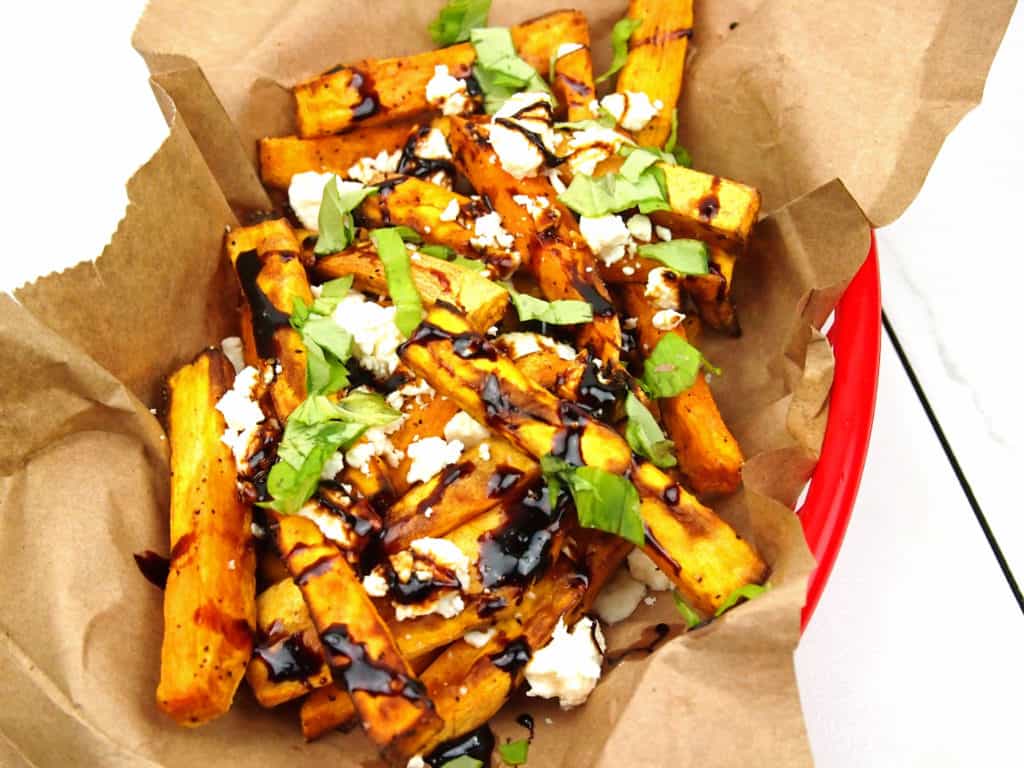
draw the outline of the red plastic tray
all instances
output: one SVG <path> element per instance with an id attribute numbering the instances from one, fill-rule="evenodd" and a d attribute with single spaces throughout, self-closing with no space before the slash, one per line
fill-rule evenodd
<path id="1" fill-rule="evenodd" d="M 842 542 L 852 511 L 866 457 L 873 419 L 878 379 L 881 332 L 881 299 L 876 243 L 873 235 L 867 259 L 837 304 L 833 325 L 828 335 L 835 352 L 835 372 L 831 394 L 829 416 L 820 458 L 812 478 L 804 504 L 798 511 L 808 544 L 817 564 L 809 582 L 807 598 L 802 615 L 802 628 L 806 626 L 821 596 Z"/>

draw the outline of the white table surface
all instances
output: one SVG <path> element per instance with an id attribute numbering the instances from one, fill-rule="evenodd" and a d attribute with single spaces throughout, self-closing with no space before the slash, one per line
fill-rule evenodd
<path id="1" fill-rule="evenodd" d="M 874 435 L 853 519 L 830 582 L 795 657 L 812 747 L 819 766 L 998 766 L 1024 763 L 1017 730 L 1024 679 L 1022 614 L 889 341 L 884 340 Z M 1016 317 L 1024 275 L 1019 188 L 1024 176 L 1024 12 L 1018 9 L 995 63 L 982 106 L 966 117 L 946 143 L 918 199 L 900 220 L 879 232 L 884 307 L 1007 560 L 1024 579 L 1024 504 L 1012 494 L 1024 457 L 1024 411 L 1019 404 L 1022 334 Z M 166 127 L 148 88 L 146 68 L 127 42 L 143 0 L 123 0 L 101 11 L 87 4 L 66 4 L 55 24 L 53 5 L 27 4 L 1 30 L 0 63 L 9 75 L 2 133 L 7 186 L 17 215 L 14 240 L 0 264 L 0 289 L 9 290 L 34 277 L 97 256 L 125 210 L 124 182 L 166 136 Z"/>

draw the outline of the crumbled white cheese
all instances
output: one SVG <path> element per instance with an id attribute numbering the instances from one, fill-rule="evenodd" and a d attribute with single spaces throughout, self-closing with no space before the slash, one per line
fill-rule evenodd
<path id="1" fill-rule="evenodd" d="M 371 372 L 376 379 L 385 379 L 394 372 L 399 362 L 397 350 L 404 338 L 394 322 L 396 310 L 394 306 L 385 307 L 371 301 L 357 291 L 350 291 L 338 304 L 333 314 L 336 323 L 353 336 L 353 353 L 362 368 Z"/>
<path id="2" fill-rule="evenodd" d="M 653 606 L 657 603 L 657 598 L 652 595 L 645 597 L 643 601 L 645 605 L 649 606 Z"/>
<path id="3" fill-rule="evenodd" d="M 363 578 L 363 587 L 367 594 L 373 597 L 385 597 L 388 592 L 388 583 L 383 573 L 383 568 L 378 566 Z"/>
<path id="4" fill-rule="evenodd" d="M 431 614 L 438 614 L 445 618 L 452 618 L 460 614 L 465 609 L 465 604 L 461 594 L 452 590 L 442 590 L 434 599 L 428 600 L 422 604 L 395 604 L 395 617 L 399 622 Z"/>
<path id="5" fill-rule="evenodd" d="M 237 375 L 245 366 L 242 340 L 236 336 L 233 336 L 222 339 L 221 344 L 222 351 L 232 365 Z"/>
<path id="6" fill-rule="evenodd" d="M 443 132 L 436 128 L 432 128 L 428 133 L 417 141 L 414 152 L 416 156 L 423 159 L 444 160 L 450 160 L 452 156 L 447 140 Z"/>
<path id="7" fill-rule="evenodd" d="M 318 225 L 319 213 L 325 185 L 336 176 L 331 173 L 319 173 L 314 170 L 295 174 L 292 178 L 288 189 L 289 204 L 304 227 L 314 231 L 318 231 Z M 338 179 L 337 183 L 339 192 L 354 191 L 362 189 L 364 185 L 358 182 Z"/>
<path id="8" fill-rule="evenodd" d="M 617 122 L 626 130 L 637 131 L 645 127 L 664 105 L 659 101 L 652 102 L 645 92 L 627 91 L 623 93 L 612 93 L 601 99 L 601 106 L 614 116 Z"/>
<path id="9" fill-rule="evenodd" d="M 510 248 L 514 242 L 514 238 L 502 225 L 501 218 L 498 213 L 493 211 L 475 219 L 474 224 L 474 235 L 470 240 L 471 245 L 479 249 L 494 248 Z"/>
<path id="10" fill-rule="evenodd" d="M 569 137 L 566 146 L 569 153 L 567 163 L 574 174 L 592 175 L 600 162 L 615 154 L 623 144 L 633 142 L 615 130 L 599 126 L 594 126 L 572 132 Z"/>
<path id="11" fill-rule="evenodd" d="M 484 426 L 480 424 L 467 413 L 460 410 L 447 422 L 443 430 L 444 438 L 450 443 L 454 441 L 460 441 L 465 449 L 470 449 L 480 444 L 490 436 L 490 431 Z"/>
<path id="12" fill-rule="evenodd" d="M 608 214 L 600 217 L 594 217 L 582 216 L 579 223 L 580 231 L 592 251 L 607 267 L 624 258 L 625 252 L 625 246 L 629 243 L 630 233 L 620 217 L 614 214 Z"/>
<path id="13" fill-rule="evenodd" d="M 463 589 L 470 587 L 470 561 L 466 554 L 454 543 L 446 539 L 423 537 L 411 542 L 409 548 L 415 557 L 428 560 L 440 567 L 453 573 Z"/>
<path id="14" fill-rule="evenodd" d="M 543 92 L 521 92 L 513 95 L 505 101 L 495 114 L 489 127 L 489 140 L 504 170 L 518 180 L 535 175 L 544 162 L 544 154 L 523 132 L 498 121 L 509 121 L 538 137 L 546 149 L 551 152 L 555 151 L 556 138 L 553 129 L 550 110 L 551 96 Z"/>
<path id="15" fill-rule="evenodd" d="M 481 459 L 485 461 L 491 461 L 491 454 L 490 445 L 487 443 L 481 443 L 478 452 Z"/>
<path id="16" fill-rule="evenodd" d="M 397 410 L 401 410 L 407 406 L 411 400 L 414 405 L 421 407 L 437 393 L 424 379 L 416 379 L 387 394 L 385 399 L 388 405 Z"/>
<path id="17" fill-rule="evenodd" d="M 626 317 L 623 321 L 623 328 L 628 330 L 632 330 L 637 328 L 638 322 L 638 317 Z"/>
<path id="18" fill-rule="evenodd" d="M 559 358 L 567 361 L 575 359 L 576 351 L 568 345 L 554 340 L 541 334 L 530 332 L 513 332 L 504 334 L 497 340 L 501 348 L 515 360 L 545 350 L 553 350 Z"/>
<path id="19" fill-rule="evenodd" d="M 428 764 L 424 761 L 421 755 L 415 755 L 409 759 L 407 763 L 406 768 L 430 768 Z"/>
<path id="20" fill-rule="evenodd" d="M 525 675 L 530 687 L 526 695 L 547 698 L 558 698 L 562 709 L 568 709 L 584 703 L 596 685 L 600 677 L 605 644 L 600 628 L 590 617 L 584 617 L 578 621 L 570 633 L 566 627 L 564 620 L 560 618 L 550 642 L 535 653 L 525 667 Z"/>
<path id="21" fill-rule="evenodd" d="M 472 109 L 472 102 L 469 96 L 465 80 L 458 79 L 450 75 L 447 65 L 436 65 L 434 74 L 426 87 L 425 94 L 427 102 L 441 110 L 444 115 L 460 115 Z"/>
<path id="22" fill-rule="evenodd" d="M 644 584 L 632 578 L 626 568 L 620 568 L 604 587 L 594 602 L 594 610 L 603 622 L 612 625 L 628 618 L 636 609 L 646 593 L 646 588 Z"/>
<path id="23" fill-rule="evenodd" d="M 672 309 L 661 309 L 653 315 L 652 322 L 653 327 L 659 330 L 668 331 L 675 328 L 685 319 L 685 315 Z"/>
<path id="24" fill-rule="evenodd" d="M 644 294 L 658 309 L 673 309 L 678 310 L 680 303 L 678 277 L 672 270 L 662 267 L 658 267 L 649 272 Z"/>
<path id="25" fill-rule="evenodd" d="M 297 514 L 315 523 L 325 538 L 343 548 L 347 548 L 353 543 L 351 530 L 341 516 L 328 511 L 314 501 L 310 501 L 303 505 Z"/>
<path id="26" fill-rule="evenodd" d="M 627 564 L 632 577 L 643 583 L 650 589 L 654 591 L 666 591 L 673 588 L 672 583 L 650 558 L 640 550 L 636 549 L 630 553 L 627 559 Z"/>
<path id="27" fill-rule="evenodd" d="M 631 276 L 636 273 L 636 268 L 630 265 L 631 266 L 626 266 L 622 268 L 622 273 L 627 277 Z"/>
<path id="28" fill-rule="evenodd" d="M 556 193 L 556 194 L 561 195 L 567 190 L 567 187 L 561 178 L 561 177 L 557 168 L 550 168 L 545 173 L 545 174 Z"/>
<path id="29" fill-rule="evenodd" d="M 556 50 L 554 58 L 557 60 L 585 47 L 582 44 L 570 42 L 560 44 Z"/>
<path id="30" fill-rule="evenodd" d="M 401 151 L 397 150 L 391 153 L 383 149 L 375 156 L 369 156 L 361 158 L 345 172 L 349 178 L 367 184 L 373 184 L 383 180 L 387 174 L 393 173 L 397 170 L 401 156 Z"/>
<path id="31" fill-rule="evenodd" d="M 513 195 L 513 201 L 525 209 L 534 220 L 538 219 L 550 206 L 550 202 L 547 197 L 543 196 L 531 197 L 533 196 L 522 194 Z"/>
<path id="32" fill-rule="evenodd" d="M 428 480 L 448 466 L 455 463 L 462 454 L 464 446 L 460 441 L 456 440 L 449 442 L 439 437 L 428 437 L 408 445 L 407 452 L 411 462 L 407 475 L 407 482 L 412 483 Z"/>
<path id="33" fill-rule="evenodd" d="M 664 226 L 659 225 L 655 227 L 655 232 L 658 238 L 663 241 L 668 241 L 672 240 L 673 236 L 671 230 Z"/>
<path id="34" fill-rule="evenodd" d="M 646 215 L 637 213 L 633 215 L 626 221 L 626 225 L 633 238 L 646 243 L 651 241 L 652 237 L 652 223 L 650 218 Z"/>
<path id="35" fill-rule="evenodd" d="M 397 468 L 404 457 L 404 453 L 393 445 L 389 436 L 400 428 L 406 417 L 402 416 L 389 424 L 373 427 L 367 430 L 358 442 L 345 453 L 345 460 L 348 465 L 357 468 L 363 475 L 371 475 L 370 463 L 373 458 L 379 456 L 392 468 Z"/>
<path id="36" fill-rule="evenodd" d="M 259 403 L 253 399 L 259 378 L 259 372 L 253 366 L 246 366 L 236 374 L 232 387 L 218 401 L 215 407 L 224 416 L 225 428 L 220 440 L 231 448 L 237 465 L 242 467 L 248 457 L 249 444 L 265 417 Z"/>
<path id="37" fill-rule="evenodd" d="M 439 220 L 443 222 L 451 222 L 456 221 L 461 209 L 458 201 L 456 198 L 452 198 L 439 216 Z"/>
<path id="38" fill-rule="evenodd" d="M 345 465 L 343 452 L 338 451 L 330 457 L 325 464 L 321 473 L 321 479 L 328 480 L 333 480 Z"/>

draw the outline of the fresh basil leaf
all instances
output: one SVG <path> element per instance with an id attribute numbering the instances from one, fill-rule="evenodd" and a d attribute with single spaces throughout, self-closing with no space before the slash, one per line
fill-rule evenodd
<path id="1" fill-rule="evenodd" d="M 540 463 L 543 475 L 547 483 L 549 495 L 549 498 L 553 500 L 557 498 L 562 490 L 563 480 L 569 477 L 574 467 L 564 460 L 551 454 L 547 454 L 541 457 Z"/>
<path id="2" fill-rule="evenodd" d="M 428 25 L 428 31 L 435 43 L 439 46 L 446 46 L 468 40 L 472 29 L 486 25 L 491 4 L 491 0 L 448 0 L 447 4 L 440 10 L 437 18 Z"/>
<path id="3" fill-rule="evenodd" d="M 388 405 L 385 399 L 381 394 L 363 389 L 357 389 L 336 403 L 332 403 L 332 417 L 344 421 L 359 423 L 369 426 L 380 426 L 388 424 L 400 417 L 401 413 Z"/>
<path id="4" fill-rule="evenodd" d="M 510 284 L 505 284 L 521 322 L 535 320 L 553 325 L 568 325 L 588 322 L 593 319 L 593 307 L 585 301 L 571 300 L 562 300 L 548 301 L 516 291 Z"/>
<path id="5" fill-rule="evenodd" d="M 419 244 L 423 242 L 423 240 L 420 234 L 410 227 L 403 225 L 399 225 L 394 228 L 404 242 Z"/>
<path id="6" fill-rule="evenodd" d="M 730 593 L 716 611 L 714 616 L 719 617 L 725 612 L 733 607 L 741 600 L 751 600 L 759 596 L 770 589 L 770 582 L 763 585 L 753 584 L 747 584 L 740 587 Z"/>
<path id="7" fill-rule="evenodd" d="M 691 629 L 700 625 L 703 621 L 702 617 L 684 601 L 678 591 L 674 590 L 672 593 L 673 600 L 678 611 L 683 618 L 688 628 Z"/>
<path id="8" fill-rule="evenodd" d="M 619 173 L 626 179 L 635 183 L 639 181 L 641 174 L 649 167 L 662 160 L 660 154 L 656 154 L 645 149 L 637 147 L 632 147 L 628 153 L 627 158 L 620 168 Z"/>
<path id="9" fill-rule="evenodd" d="M 325 184 L 318 219 L 318 238 L 313 252 L 317 255 L 335 253 L 345 249 L 355 238 L 355 226 L 351 212 L 368 196 L 376 192 L 377 188 L 358 185 L 354 182 L 345 182 L 344 187 L 340 186 L 338 177 L 334 176 Z"/>
<path id="10" fill-rule="evenodd" d="M 598 529 L 615 534 L 639 546 L 644 545 L 644 525 L 639 511 L 640 503 L 638 491 L 626 477 L 608 472 L 597 467 L 583 466 L 573 470 L 570 487 L 580 524 L 585 527 Z"/>
<path id="11" fill-rule="evenodd" d="M 485 112 L 493 115 L 509 97 L 521 91 L 536 91 L 550 93 L 550 89 L 538 72 L 517 55 L 509 30 L 503 27 L 474 28 L 470 33 L 470 39 L 477 57 L 473 72 L 485 98 Z"/>
<path id="12" fill-rule="evenodd" d="M 460 756 L 443 764 L 440 768 L 482 768 L 483 762 L 468 755 L 460 755 Z"/>
<path id="13" fill-rule="evenodd" d="M 704 275 L 709 273 L 708 250 L 706 244 L 698 240 L 685 239 L 674 240 L 641 245 L 637 250 L 638 255 L 647 258 L 658 261 L 677 273 L 683 275 Z"/>
<path id="14" fill-rule="evenodd" d="M 577 174 L 559 200 L 568 207 L 583 216 L 598 217 L 636 207 L 643 213 L 669 209 L 663 171 L 655 166 L 648 166 L 633 181 L 620 173 L 608 174 L 596 177 Z"/>
<path id="15" fill-rule="evenodd" d="M 292 312 L 289 319 L 291 326 L 297 330 L 301 330 L 311 312 L 311 308 L 298 296 L 292 296 Z"/>
<path id="16" fill-rule="evenodd" d="M 343 361 L 322 349 L 310 338 L 303 334 L 303 342 L 306 348 L 307 365 L 306 370 L 306 380 L 307 392 L 312 395 L 335 392 L 347 385 L 349 381 L 347 369 Z"/>
<path id="17" fill-rule="evenodd" d="M 614 115 L 603 106 L 598 106 L 598 116 L 593 119 L 587 119 L 576 121 L 555 123 L 553 127 L 557 129 L 574 130 L 584 130 L 590 128 L 600 128 L 613 129 L 617 126 L 617 121 Z"/>
<path id="18" fill-rule="evenodd" d="M 422 301 L 412 278 L 409 254 L 396 230 L 384 228 L 372 231 L 370 236 L 376 247 L 380 258 L 385 268 L 389 294 L 396 309 L 395 324 L 404 336 L 408 337 L 421 321 L 423 314 Z"/>
<path id="19" fill-rule="evenodd" d="M 677 334 L 665 334 L 644 362 L 642 384 L 653 397 L 660 398 L 674 396 L 690 388 L 698 375 L 702 359 L 701 353 Z"/>
<path id="20" fill-rule="evenodd" d="M 595 83 L 603 82 L 619 71 L 625 64 L 628 53 L 628 42 L 632 34 L 642 23 L 640 19 L 632 19 L 627 17 L 619 20 L 614 26 L 611 37 L 613 56 L 610 68 L 605 72 L 595 79 Z"/>
<path id="21" fill-rule="evenodd" d="M 670 131 L 669 135 L 662 149 L 667 153 L 672 153 L 676 147 L 678 132 L 678 110 L 672 110 L 671 114 Z"/>
<path id="22" fill-rule="evenodd" d="M 353 281 L 353 275 L 348 275 L 327 282 L 321 285 L 320 296 L 315 299 L 311 309 L 312 313 L 326 316 L 331 315 L 339 303 L 347 294 L 351 288 Z"/>
<path id="23" fill-rule="evenodd" d="M 477 273 L 481 273 L 487 270 L 487 265 L 481 259 L 470 259 L 457 254 L 452 260 L 452 263 L 463 268 Z"/>
<path id="24" fill-rule="evenodd" d="M 339 361 L 343 362 L 347 361 L 351 354 L 353 340 L 351 334 L 339 326 L 331 317 L 313 316 L 305 324 L 302 330 L 304 337 L 310 339 L 323 350 L 331 352 Z"/>
<path id="25" fill-rule="evenodd" d="M 499 755 L 506 764 L 514 766 L 525 764 L 527 760 L 529 745 L 529 741 L 525 739 L 521 739 L 498 745 Z"/>
<path id="26" fill-rule="evenodd" d="M 429 244 L 418 248 L 419 252 L 437 258 L 443 259 L 449 261 L 453 260 L 457 253 L 451 248 L 447 246 L 435 244 Z"/>
<path id="27" fill-rule="evenodd" d="M 685 147 L 677 146 L 672 152 L 676 164 L 682 167 L 688 168 L 692 168 L 692 159 L 690 154 Z"/>
<path id="28" fill-rule="evenodd" d="M 667 438 L 650 412 L 638 398 L 631 392 L 626 396 L 625 411 L 628 419 L 625 431 L 627 441 L 634 452 L 649 459 L 657 466 L 663 468 L 673 467 L 678 463 L 674 443 Z"/>

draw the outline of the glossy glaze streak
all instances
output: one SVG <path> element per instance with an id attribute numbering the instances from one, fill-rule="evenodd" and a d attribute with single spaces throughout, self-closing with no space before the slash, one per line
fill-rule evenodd
<path id="1" fill-rule="evenodd" d="M 253 330 L 257 351 L 261 358 L 268 359 L 278 356 L 273 334 L 280 328 L 289 326 L 289 315 L 279 310 L 270 300 L 258 284 L 258 277 L 262 267 L 262 263 L 256 250 L 250 250 L 239 255 L 236 262 L 236 269 L 242 289 L 251 310 Z"/>
<path id="2" fill-rule="evenodd" d="M 134 553 L 133 557 L 139 570 L 148 581 L 160 589 L 165 589 L 170 567 L 169 559 L 151 550 L 146 550 L 140 553 Z"/>
<path id="3" fill-rule="evenodd" d="M 375 663 L 369 656 L 364 645 L 351 639 L 346 626 L 334 623 L 321 634 L 321 643 L 330 655 L 329 663 L 350 693 L 360 691 L 376 695 L 397 696 L 432 707 L 424 686 L 419 680 Z"/>
<path id="4" fill-rule="evenodd" d="M 537 578 L 549 564 L 551 541 L 571 503 L 567 494 L 560 494 L 553 509 L 550 503 L 548 485 L 539 481 L 521 500 L 509 508 L 507 524 L 486 533 L 480 539 L 479 561 L 477 565 L 483 586 L 489 589 L 508 584 L 527 585 Z"/>
<path id="5" fill-rule="evenodd" d="M 494 666 L 512 676 L 527 664 L 532 656 L 532 651 L 526 639 L 521 637 L 512 641 L 501 651 L 489 657 Z"/>
<path id="6" fill-rule="evenodd" d="M 299 632 L 282 638 L 273 637 L 253 649 L 253 656 L 261 661 L 266 667 L 269 680 L 275 683 L 304 680 L 318 673 L 323 665 L 323 658 L 319 650 L 308 646 L 304 641 L 303 634 Z"/>
<path id="7" fill-rule="evenodd" d="M 473 758 L 479 761 L 485 766 L 490 766 L 495 743 L 495 737 L 489 726 L 485 725 L 468 733 L 451 740 L 442 743 L 434 750 L 423 758 L 425 763 L 433 768 L 443 768 L 446 764 L 463 756 Z"/>

